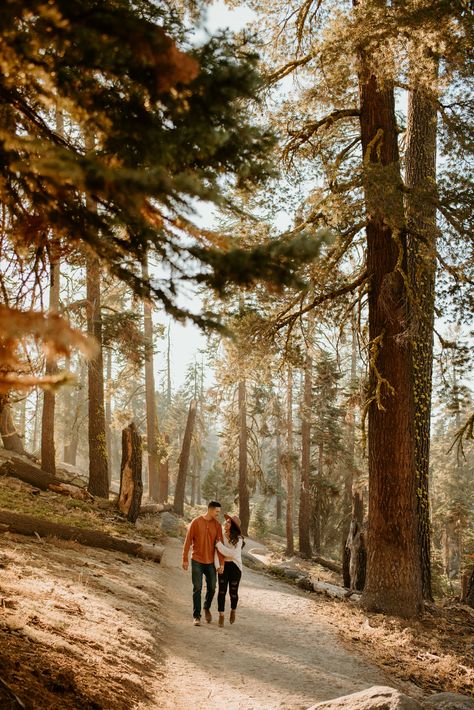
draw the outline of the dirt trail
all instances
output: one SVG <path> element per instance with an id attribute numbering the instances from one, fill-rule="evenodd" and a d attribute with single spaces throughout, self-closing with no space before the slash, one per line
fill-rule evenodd
<path id="1" fill-rule="evenodd" d="M 228 623 L 228 610 L 224 628 L 217 627 L 217 604 L 212 602 L 213 622 L 196 628 L 192 624 L 192 590 L 190 573 L 181 569 L 181 542 L 171 539 L 166 546 L 160 577 L 166 598 L 168 632 L 165 638 L 167 692 L 160 707 L 177 710 L 206 708 L 213 706 L 234 710 L 304 709 L 317 702 L 360 690 L 375 684 L 390 684 L 381 671 L 345 650 L 323 616 L 323 604 L 313 597 L 286 584 L 245 568 L 240 588 L 237 621 L 232 627 Z"/>

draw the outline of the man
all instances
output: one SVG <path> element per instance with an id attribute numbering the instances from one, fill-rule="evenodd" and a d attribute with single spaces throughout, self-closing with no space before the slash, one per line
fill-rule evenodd
<path id="1" fill-rule="evenodd" d="M 220 565 L 217 571 L 221 573 L 223 569 L 223 555 L 215 550 L 215 541 L 223 541 L 222 529 L 218 519 L 221 509 L 220 503 L 211 500 L 208 505 L 207 514 L 199 516 L 191 521 L 184 544 L 182 566 L 186 572 L 189 566 L 188 557 L 192 545 L 191 564 L 193 591 L 193 624 L 200 627 L 201 609 L 202 579 L 204 574 L 206 581 L 206 595 L 204 603 L 204 612 L 207 623 L 213 621 L 210 609 L 216 586 L 216 570 L 214 562 L 215 554 L 217 553 Z"/>

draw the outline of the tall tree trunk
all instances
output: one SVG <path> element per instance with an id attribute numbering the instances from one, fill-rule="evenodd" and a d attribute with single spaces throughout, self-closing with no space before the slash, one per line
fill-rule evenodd
<path id="1" fill-rule="evenodd" d="M 312 376 L 313 362 L 311 353 L 312 343 L 312 330 L 311 323 L 308 332 L 309 343 L 307 345 L 304 373 L 304 382 L 303 401 L 301 421 L 301 435 L 302 447 L 300 493 L 299 514 L 299 551 L 303 557 L 311 557 L 310 528 L 311 508 L 310 487 L 311 432 L 312 390 L 313 380 Z M 314 318 L 314 312 L 310 312 L 310 317 Z"/>
<path id="2" fill-rule="evenodd" d="M 41 434 L 41 468 L 46 471 L 54 475 L 56 470 L 55 460 L 56 456 L 55 451 L 55 413 L 56 397 L 54 389 L 45 389 L 43 396 L 42 425 Z M 58 313 L 59 308 L 60 284 L 60 266 L 58 258 L 51 257 L 50 264 L 50 284 L 49 311 Z M 54 375 L 58 370 L 56 363 L 50 359 L 46 360 L 45 375 Z"/>
<path id="3" fill-rule="evenodd" d="M 171 347 L 170 328 L 170 324 L 168 325 L 167 344 L 167 379 L 166 398 L 167 408 L 171 407 L 172 395 L 171 367 Z"/>
<path id="4" fill-rule="evenodd" d="M 143 299 L 144 317 L 145 355 L 145 379 L 146 401 L 147 442 L 148 464 L 148 494 L 150 499 L 158 501 L 159 497 L 159 468 L 158 445 L 158 433 L 157 410 L 155 396 L 155 387 L 153 357 L 153 332 L 152 309 L 151 302 L 147 299 Z M 147 257 L 145 256 L 142 271 L 143 280 L 148 281 L 149 276 Z"/>
<path id="5" fill-rule="evenodd" d="M 87 296 L 88 306 L 87 331 L 89 335 L 94 337 L 98 345 L 97 355 L 88 362 L 88 395 L 89 445 L 89 480 L 88 489 L 91 494 L 100 497 L 108 498 L 109 487 L 108 480 L 108 471 L 104 401 L 104 386 L 102 336 L 101 304 L 100 287 L 101 279 L 99 262 L 96 257 L 87 256 Z"/>
<path id="6" fill-rule="evenodd" d="M 169 475 L 169 458 L 167 455 L 165 459 L 162 458 L 160 462 L 159 469 L 159 478 L 158 501 L 160 503 L 166 503 L 168 499 Z M 168 434 L 163 435 L 164 444 L 169 447 L 170 440 Z"/>
<path id="7" fill-rule="evenodd" d="M 247 425 L 246 402 L 246 380 L 241 380 L 238 384 L 238 401 L 239 423 L 239 515 L 241 522 L 241 529 L 243 534 L 247 536 L 250 517 L 248 482 L 248 436 Z"/>
<path id="8" fill-rule="evenodd" d="M 2 438 L 3 445 L 5 449 L 21 454 L 25 453 L 23 440 L 17 431 L 14 425 L 11 409 L 8 403 L 8 399 L 6 395 L 0 395 L 0 434 Z"/>
<path id="9" fill-rule="evenodd" d="M 196 415 L 196 401 L 193 399 L 190 404 L 182 446 L 179 461 L 179 466 L 173 506 L 174 511 L 179 515 L 184 515 L 184 501 L 187 473 L 188 473 L 191 445 Z"/>
<path id="10" fill-rule="evenodd" d="M 350 557 L 348 554 L 347 541 L 351 526 L 351 518 L 353 518 L 354 498 L 355 493 L 354 489 L 355 465 L 355 446 L 356 442 L 355 413 L 355 404 L 354 400 L 357 381 L 357 346 L 356 313 L 354 308 L 352 313 L 351 324 L 351 366 L 350 393 L 351 401 L 348 410 L 349 425 L 348 426 L 348 454 L 347 469 L 344 480 L 344 486 L 342 510 L 343 514 L 342 525 L 342 547 L 343 575 L 345 587 L 350 585 Z"/>
<path id="11" fill-rule="evenodd" d="M 23 395 L 23 399 L 21 401 L 20 410 L 19 433 L 23 441 L 27 440 L 26 439 L 26 407 L 27 397 Z"/>
<path id="12" fill-rule="evenodd" d="M 323 475 L 324 455 L 324 446 L 322 441 L 320 441 L 318 447 L 318 470 L 315 483 L 312 516 L 312 522 L 313 538 L 314 552 L 321 555 L 321 543 L 322 539 L 321 530 L 321 483 Z"/>
<path id="13" fill-rule="evenodd" d="M 278 418 L 276 434 L 276 511 L 275 509 L 276 517 L 277 526 L 282 521 L 282 491 L 281 468 L 281 447 L 280 420 Z"/>
<path id="14" fill-rule="evenodd" d="M 415 450 L 418 529 L 421 557 L 423 598 L 432 602 L 430 549 L 429 460 L 432 378 L 437 226 L 436 228 L 436 159 L 437 115 L 435 89 L 439 63 L 432 59 L 432 88 L 417 83 L 415 67 L 412 71 L 414 86 L 408 96 L 407 137 L 405 157 L 406 174 L 405 181 L 409 191 L 406 203 L 409 234 L 408 245 L 408 267 L 410 283 L 414 296 L 413 320 L 412 324 L 413 338 L 413 358 L 415 378 Z"/>
<path id="15" fill-rule="evenodd" d="M 106 373 L 105 396 L 105 416 L 106 438 L 108 473 L 109 489 L 112 478 L 112 397 L 111 393 L 112 373 L 112 352 L 111 348 L 107 348 L 106 353 Z"/>
<path id="16" fill-rule="evenodd" d="M 77 459 L 77 453 L 79 441 L 79 433 L 81 418 L 83 414 L 85 394 L 85 384 L 86 366 L 80 363 L 79 378 L 79 386 L 75 388 L 72 407 L 73 417 L 70 427 L 69 436 L 64 445 L 64 462 L 75 466 Z"/>
<path id="17" fill-rule="evenodd" d="M 369 498 L 367 580 L 362 600 L 366 609 L 408 617 L 416 616 L 422 608 L 420 557 L 418 540 L 414 437 L 414 404 L 411 344 L 406 332 L 408 325 L 408 302 L 402 272 L 406 273 L 406 235 L 403 229 L 403 210 L 393 87 L 385 81 L 380 86 L 362 49 L 359 54 L 360 121 L 364 167 L 364 186 L 367 216 L 367 267 L 369 275 L 370 402 L 368 410 Z"/>
<path id="18" fill-rule="evenodd" d="M 33 426 L 32 441 L 32 451 L 36 454 L 37 449 L 38 433 L 38 426 L 40 415 L 40 399 L 39 390 L 40 389 L 36 388 L 35 393 L 35 405 Z M 0 414 L 0 427 L 1 425 L 2 416 Z"/>
<path id="19" fill-rule="evenodd" d="M 101 267 L 98 258 L 88 253 L 86 261 L 87 317 L 87 329 L 88 335 L 94 338 L 98 347 L 97 354 L 88 362 L 88 429 L 89 451 L 89 478 L 88 489 L 91 494 L 100 497 L 108 498 L 109 488 L 104 397 L 103 347 L 102 332 L 101 296 Z M 94 149 L 94 140 L 92 136 L 86 136 L 86 147 L 89 151 Z M 86 198 L 88 209 L 92 211 L 97 207 L 90 198 Z"/>
<path id="20" fill-rule="evenodd" d="M 286 551 L 286 555 L 294 555 L 294 536 L 293 529 L 294 507 L 294 489 L 293 460 L 293 372 L 291 366 L 288 366 L 287 381 L 287 451 L 285 456 L 287 500 L 286 501 L 286 536 L 287 540 Z"/>

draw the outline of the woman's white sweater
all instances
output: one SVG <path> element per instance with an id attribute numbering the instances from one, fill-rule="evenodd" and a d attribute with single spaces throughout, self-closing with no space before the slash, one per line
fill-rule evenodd
<path id="1" fill-rule="evenodd" d="M 224 533 L 224 543 L 217 541 L 216 543 L 216 547 L 220 553 L 224 556 L 225 561 L 230 561 L 235 563 L 239 568 L 242 572 L 243 567 L 242 564 L 242 538 L 239 537 L 235 546 L 227 539 Z"/>

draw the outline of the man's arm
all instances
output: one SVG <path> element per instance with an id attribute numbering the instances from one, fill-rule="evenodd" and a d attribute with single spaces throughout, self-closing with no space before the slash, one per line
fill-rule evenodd
<path id="1" fill-rule="evenodd" d="M 218 525 L 218 529 L 216 539 L 216 543 L 219 542 L 223 543 L 223 538 L 222 527 L 219 523 Z M 219 568 L 222 572 L 224 564 L 224 557 L 221 552 L 217 548 L 217 553 L 219 560 L 220 566 Z"/>
<path id="2" fill-rule="evenodd" d="M 195 521 L 193 520 L 189 526 L 185 540 L 183 548 L 182 562 L 182 566 L 185 571 L 188 569 L 189 563 L 189 551 L 192 543 L 194 539 L 194 530 L 195 524 L 194 526 Z"/>

